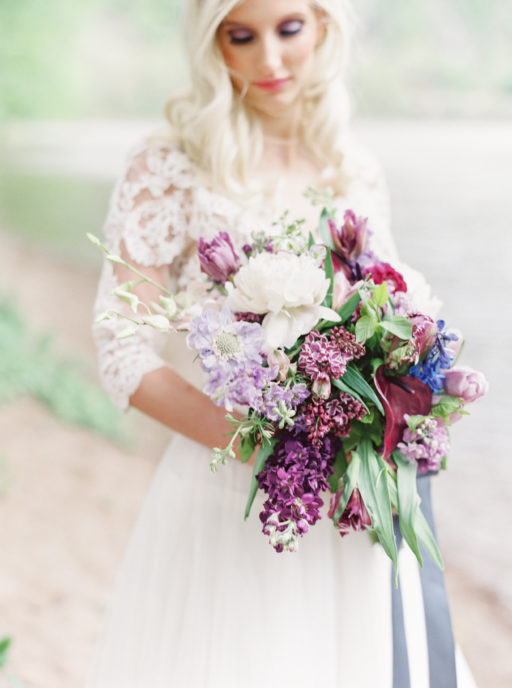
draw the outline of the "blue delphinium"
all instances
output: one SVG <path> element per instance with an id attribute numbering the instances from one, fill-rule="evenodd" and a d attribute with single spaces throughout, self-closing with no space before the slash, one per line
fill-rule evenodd
<path id="1" fill-rule="evenodd" d="M 424 360 L 411 367 L 409 374 L 419 379 L 430 387 L 433 393 L 438 394 L 443 391 L 443 382 L 445 378 L 445 371 L 450 368 L 454 360 L 453 354 L 447 346 L 447 342 L 451 341 L 455 341 L 459 338 L 454 334 L 447 331 L 443 320 L 437 320 L 438 332 L 433 346 Z"/>

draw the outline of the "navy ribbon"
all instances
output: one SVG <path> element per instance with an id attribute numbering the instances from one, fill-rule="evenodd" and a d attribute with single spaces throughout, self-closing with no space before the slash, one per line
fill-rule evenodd
<path id="1" fill-rule="evenodd" d="M 429 678 L 430 688 L 457 688 L 457 680 L 454 641 L 449 608 L 443 573 L 420 543 L 423 566 L 419 568 L 424 605 L 429 662 Z M 393 688 L 411 688 L 408 656 L 400 582 L 397 590 L 393 585 L 393 570 L 391 575 L 392 597 L 393 657 Z M 417 488 L 421 501 L 421 509 L 435 537 L 436 535 L 431 500 L 430 475 L 419 475 L 417 481 Z M 398 549 L 402 540 L 397 516 L 394 516 L 394 527 Z"/>

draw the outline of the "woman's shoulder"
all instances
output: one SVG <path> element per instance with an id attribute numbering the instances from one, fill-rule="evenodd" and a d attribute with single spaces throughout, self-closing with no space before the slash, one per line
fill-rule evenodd
<path id="1" fill-rule="evenodd" d="M 155 195 L 162 195 L 172 188 L 181 189 L 189 189 L 197 186 L 197 175 L 192 162 L 188 156 L 182 149 L 177 141 L 164 133 L 156 133 L 146 137 L 135 144 L 128 153 L 122 178 L 131 181 L 146 182 Z"/>

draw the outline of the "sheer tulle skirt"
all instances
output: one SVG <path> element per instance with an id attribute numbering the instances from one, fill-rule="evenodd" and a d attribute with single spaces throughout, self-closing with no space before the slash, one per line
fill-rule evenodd
<path id="1" fill-rule="evenodd" d="M 380 546 L 373 543 L 367 533 L 353 533 L 342 540 L 326 517 L 301 540 L 299 552 L 275 554 L 262 533 L 258 515 L 263 499 L 258 494 L 247 522 L 243 518 L 252 468 L 233 461 L 214 474 L 209 470 L 209 450 L 192 441 L 177 435 L 168 447 L 149 490 L 116 581 L 103 632 L 86 688 L 295 688 L 321 686 L 331 688 L 393 688 L 393 659 L 391 613 L 391 565 Z M 411 688 L 429 688 L 428 654 L 421 588 L 416 560 L 406 546 L 400 550 L 400 570 L 411 681 Z M 476 688 L 461 654 L 457 652 L 458 688 Z"/>

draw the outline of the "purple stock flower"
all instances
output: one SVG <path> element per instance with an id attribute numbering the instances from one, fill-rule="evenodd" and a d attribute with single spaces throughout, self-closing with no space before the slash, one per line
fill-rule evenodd
<path id="1" fill-rule="evenodd" d="M 449 452 L 449 438 L 444 424 L 437 422 L 434 418 L 426 417 L 418 422 L 411 422 L 411 417 L 406 414 L 404 418 L 408 424 L 403 433 L 402 441 L 397 446 L 398 450 L 412 462 L 416 461 L 418 465 L 418 473 L 422 474 L 430 472 L 436 472 L 440 470 L 442 462 Z"/>
<path id="2" fill-rule="evenodd" d="M 350 530 L 358 531 L 362 531 L 371 526 L 371 519 L 358 489 L 354 488 L 346 507 L 339 519 L 335 524 L 341 536 L 343 537 L 349 534 Z M 329 512 L 328 513 L 329 518 L 333 518 L 339 506 L 343 493 L 343 489 L 339 489 L 331 496 Z"/>
<path id="3" fill-rule="evenodd" d="M 198 242 L 198 255 L 202 271 L 208 275 L 216 282 L 224 284 L 232 274 L 236 273 L 240 266 L 240 259 L 233 246 L 230 236 L 227 232 L 223 231 L 216 235 L 210 243 L 201 237 Z"/>
<path id="4" fill-rule="evenodd" d="M 263 532 L 269 536 L 271 544 L 278 552 L 295 550 L 298 546 L 298 539 L 321 518 L 320 509 L 324 502 L 319 494 L 329 488 L 328 479 L 332 472 L 335 453 L 339 445 L 327 437 L 319 447 L 313 447 L 302 433 L 292 430 L 292 432 L 283 432 L 277 445 L 262 471 L 257 475 L 258 485 L 268 496 L 260 516 L 263 526 Z"/>

